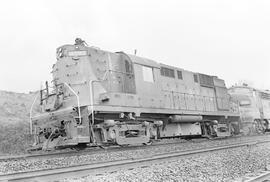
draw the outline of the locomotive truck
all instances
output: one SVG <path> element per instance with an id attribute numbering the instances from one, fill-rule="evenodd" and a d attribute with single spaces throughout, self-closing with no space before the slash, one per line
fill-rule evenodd
<path id="1" fill-rule="evenodd" d="M 218 137 L 225 137 L 239 133 L 239 114 L 238 105 L 230 99 L 224 80 L 214 76 L 189 71 L 176 67 L 167 65 L 145 58 L 121 52 L 113 53 L 89 46 L 81 39 L 77 38 L 74 45 L 70 44 L 59 47 L 56 52 L 56 62 L 52 68 L 52 89 L 47 82 L 45 88 L 40 90 L 40 106 L 43 113 L 31 117 L 31 127 L 35 140 L 34 148 L 46 150 L 64 147 L 95 145 L 95 146 L 114 145 L 126 145 L 149 144 L 152 140 L 165 138 L 180 137 L 205 137 L 209 138 Z"/>

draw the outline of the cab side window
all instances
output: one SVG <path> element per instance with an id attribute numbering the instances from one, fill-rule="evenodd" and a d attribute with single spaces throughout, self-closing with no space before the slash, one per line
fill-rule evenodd
<path id="1" fill-rule="evenodd" d="M 130 62 L 127 60 L 125 60 L 125 67 L 126 73 L 132 73 L 132 70 Z"/>
<path id="2" fill-rule="evenodd" d="M 154 68 L 146 66 L 142 66 L 143 78 L 144 81 L 148 82 L 152 82 L 153 84 L 154 80 L 153 69 Z"/>

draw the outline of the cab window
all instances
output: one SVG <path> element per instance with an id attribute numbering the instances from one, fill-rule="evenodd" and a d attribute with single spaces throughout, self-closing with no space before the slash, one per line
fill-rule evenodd
<path id="1" fill-rule="evenodd" d="M 143 78 L 144 81 L 148 82 L 152 82 L 153 84 L 154 80 L 153 69 L 154 68 L 146 66 L 142 66 Z"/>
<path id="2" fill-rule="evenodd" d="M 173 69 L 162 67 L 161 68 L 161 75 L 167 77 L 175 78 L 175 74 Z"/>

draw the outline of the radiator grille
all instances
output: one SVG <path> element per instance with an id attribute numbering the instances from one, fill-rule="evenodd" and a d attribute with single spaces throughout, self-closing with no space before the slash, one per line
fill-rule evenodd
<path id="1" fill-rule="evenodd" d="M 270 93 L 260 92 L 260 97 L 263 99 L 269 99 L 270 101 Z"/>
<path id="2" fill-rule="evenodd" d="M 199 74 L 200 85 L 202 86 L 213 87 L 214 87 L 214 84 L 213 77 L 208 75 L 203 74 Z"/>

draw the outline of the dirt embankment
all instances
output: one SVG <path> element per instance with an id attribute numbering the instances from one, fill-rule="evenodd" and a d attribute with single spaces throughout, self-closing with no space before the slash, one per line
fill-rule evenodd
<path id="1" fill-rule="evenodd" d="M 31 92 L 27 94 L 25 93 L 18 93 L 6 91 L 0 91 L 0 148 L 0 154 L 13 154 L 24 153 L 26 148 L 32 143 L 31 138 L 29 135 L 29 112 L 32 104 L 37 93 L 38 92 Z M 38 100 L 34 108 L 34 113 L 38 113 Z"/>

